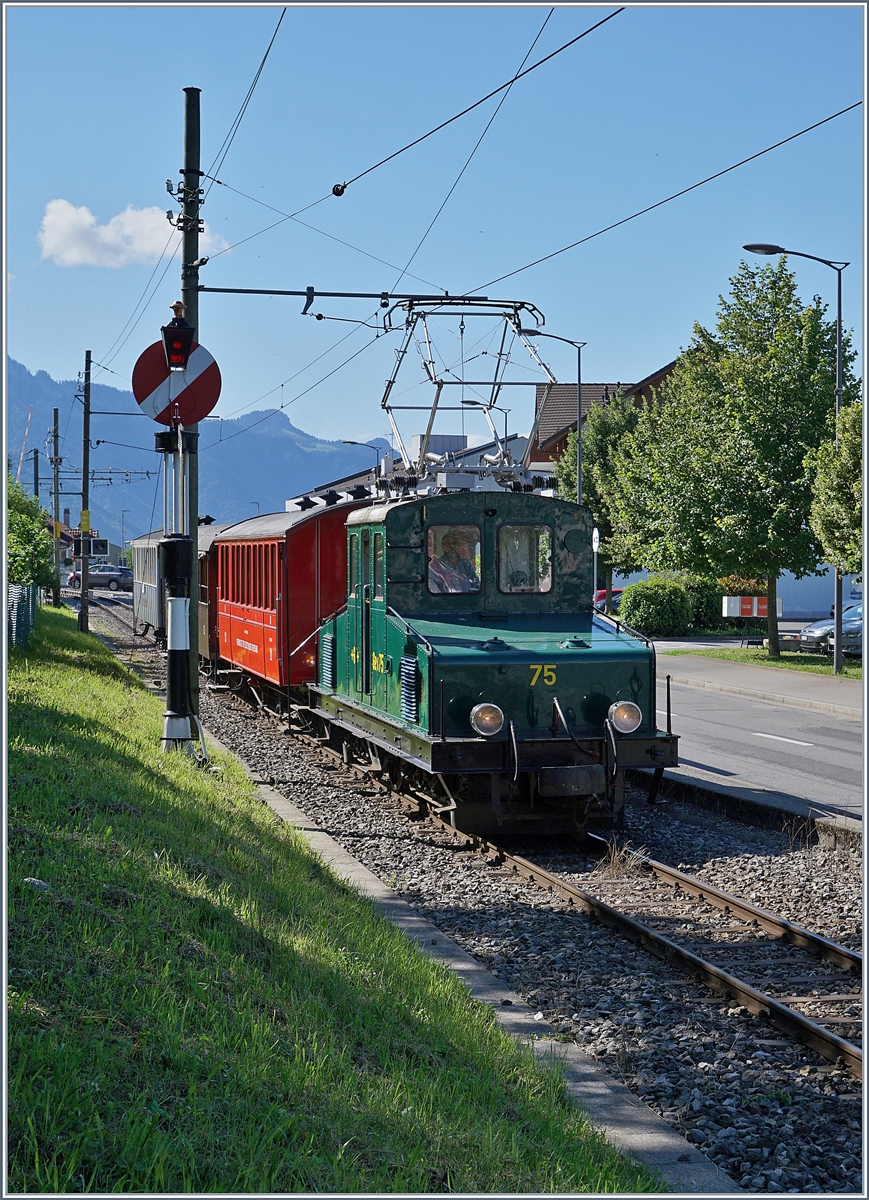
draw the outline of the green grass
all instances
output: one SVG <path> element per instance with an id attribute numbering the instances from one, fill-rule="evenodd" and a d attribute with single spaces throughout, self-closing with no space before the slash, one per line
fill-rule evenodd
<path id="1" fill-rule="evenodd" d="M 670 656 L 693 655 L 727 660 L 741 663 L 793 670 L 831 676 L 833 675 L 833 659 L 831 655 L 782 651 L 779 659 L 772 659 L 765 648 L 713 647 L 660 651 L 659 653 Z M 862 660 L 853 660 L 845 657 L 841 677 L 856 680 L 862 680 Z"/>
<path id="2" fill-rule="evenodd" d="M 646 1170 L 619 1156 L 569 1101 L 559 1071 L 542 1065 L 500 1030 L 492 1014 L 450 972 L 432 963 L 309 852 L 304 840 L 261 803 L 238 765 L 227 755 L 205 770 L 181 754 L 161 754 L 162 706 L 95 638 L 79 633 L 66 610 L 43 610 L 27 651 L 9 655 L 9 985 L 8 1012 L 9 1187 L 11 1192 L 624 1192 L 665 1190 Z"/>

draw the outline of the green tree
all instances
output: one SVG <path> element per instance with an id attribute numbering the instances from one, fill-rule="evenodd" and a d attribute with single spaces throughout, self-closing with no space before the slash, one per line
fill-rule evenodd
<path id="1" fill-rule="evenodd" d="M 8 474 L 7 481 L 7 569 L 9 582 L 22 585 L 36 584 L 43 587 L 54 588 L 57 576 L 54 567 L 54 541 L 45 524 L 46 514 L 40 509 L 38 501 L 28 495 L 21 486 Z"/>
<path id="2" fill-rule="evenodd" d="M 615 452 L 612 507 L 615 557 L 626 556 L 653 570 L 677 569 L 718 576 L 733 574 L 766 578 L 769 603 L 769 654 L 779 656 L 775 599 L 778 576 L 787 569 L 797 577 L 817 573 L 823 550 L 808 520 L 812 499 L 812 473 L 805 460 L 827 435 L 835 388 L 836 329 L 819 297 L 806 307 L 799 299 L 794 277 L 783 258 L 756 268 L 742 263 L 719 307 L 714 333 L 695 323 L 693 339 L 653 402 L 645 407 L 634 430 Z M 860 389 L 851 369 L 855 355 L 846 336 L 844 382 L 846 402 L 857 399 Z"/>
<path id="3" fill-rule="evenodd" d="M 827 439 L 807 457 L 807 465 L 813 472 L 813 498 L 810 513 L 810 524 L 823 549 L 824 559 L 844 574 L 862 573 L 862 509 L 863 489 L 862 466 L 862 402 L 855 402 L 842 409 L 839 416 L 838 447 L 834 436 Z"/>
<path id="4" fill-rule="evenodd" d="M 640 412 L 633 401 L 618 392 L 605 404 L 592 406 L 582 425 L 583 503 L 590 511 L 600 535 L 598 562 L 604 573 L 606 592 L 606 609 L 610 612 L 612 605 L 612 578 L 614 566 L 630 572 L 636 564 L 630 557 L 615 560 L 613 554 L 613 526 L 609 500 L 614 487 L 614 452 L 625 436 L 635 428 Z M 576 461 L 577 445 L 576 432 L 569 434 L 566 450 L 556 465 L 559 495 L 568 500 L 576 499 Z"/>

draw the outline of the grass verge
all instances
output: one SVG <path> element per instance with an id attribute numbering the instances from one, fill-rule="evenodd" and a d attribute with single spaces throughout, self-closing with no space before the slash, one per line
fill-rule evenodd
<path id="1" fill-rule="evenodd" d="M 831 655 L 825 655 L 782 651 L 778 660 L 770 658 L 767 650 L 763 648 L 715 647 L 711 648 L 695 648 L 680 650 L 663 650 L 658 653 L 669 656 L 690 655 L 722 659 L 742 663 L 833 676 L 833 659 Z M 844 658 L 841 678 L 862 680 L 862 662 L 854 661 Z"/>
<path id="2" fill-rule="evenodd" d="M 66 610 L 43 610 L 26 652 L 9 654 L 9 826 L 8 1167 L 10 1192 L 625 1192 L 665 1190 L 646 1170 L 619 1156 L 569 1102 L 561 1077 L 511 1040 L 450 973 L 430 961 L 309 852 L 304 840 L 263 806 L 239 766 L 227 755 L 203 770 L 181 754 L 161 754 L 162 706 L 95 638 L 79 633 Z"/>

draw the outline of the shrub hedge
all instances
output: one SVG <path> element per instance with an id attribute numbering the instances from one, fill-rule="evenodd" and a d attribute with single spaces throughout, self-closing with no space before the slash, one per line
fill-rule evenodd
<path id="1" fill-rule="evenodd" d="M 688 632 L 692 616 L 692 608 L 688 593 L 683 583 L 671 577 L 653 576 L 625 587 L 621 597 L 619 619 L 629 626 L 650 637 L 681 636 Z"/>

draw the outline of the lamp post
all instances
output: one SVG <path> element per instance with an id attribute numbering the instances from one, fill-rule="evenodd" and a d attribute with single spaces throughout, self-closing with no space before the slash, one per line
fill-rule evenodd
<path id="1" fill-rule="evenodd" d="M 260 503 L 255 501 L 253 502 L 249 502 L 251 506 L 256 505 L 257 509 L 257 516 L 261 515 L 260 514 Z"/>
<path id="2" fill-rule="evenodd" d="M 364 443 L 349 439 L 342 439 L 344 444 L 359 446 L 365 446 L 375 451 L 374 477 L 376 481 L 378 471 L 378 467 L 380 455 L 380 447 L 373 445 L 370 443 Z"/>
<path id="3" fill-rule="evenodd" d="M 750 243 L 742 247 L 750 252 L 765 255 L 791 255 L 806 258 L 826 265 L 837 272 L 837 330 L 835 408 L 835 441 L 838 449 L 838 424 L 843 392 L 842 272 L 849 264 L 848 262 L 828 260 L 802 252 L 788 250 L 777 245 L 761 243 Z M 834 674 L 840 674 L 843 666 L 842 645 L 842 575 L 838 568 L 834 568 L 835 572 L 834 599 Z"/>
<path id="4" fill-rule="evenodd" d="M 125 565 L 125 548 L 124 525 L 124 515 L 133 510 L 125 510 L 121 509 L 121 531 L 122 539 L 121 543 L 122 559 Z"/>
<path id="5" fill-rule="evenodd" d="M 582 506 L 582 459 L 581 436 L 582 413 L 581 394 L 581 350 L 588 343 L 578 341 L 538 330 L 517 329 L 518 333 L 530 338 L 546 337 L 551 339 L 560 341 L 575 347 L 577 351 L 577 504 Z"/>

